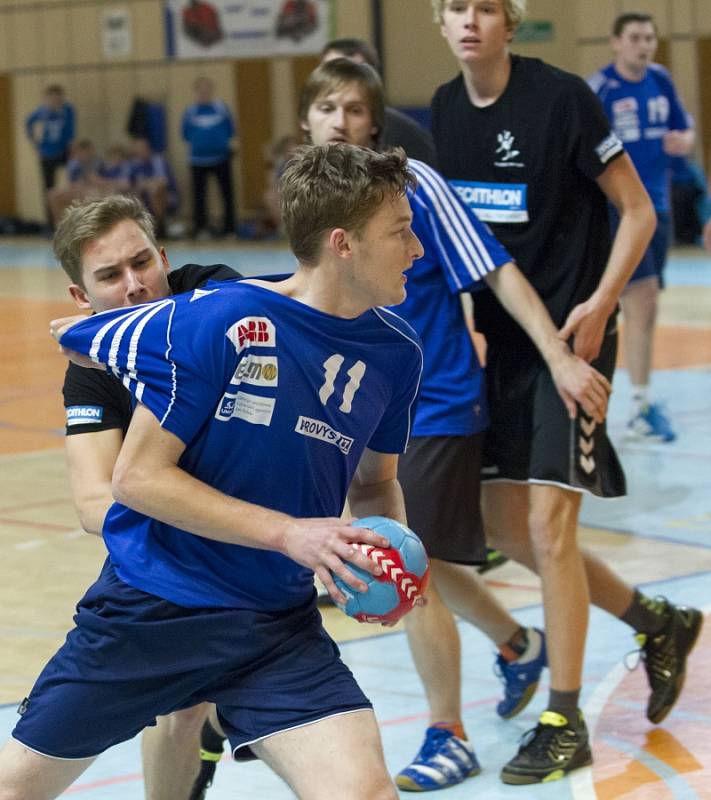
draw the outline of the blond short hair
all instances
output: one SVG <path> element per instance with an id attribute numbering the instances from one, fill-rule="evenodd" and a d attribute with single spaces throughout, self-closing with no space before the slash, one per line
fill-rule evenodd
<path id="1" fill-rule="evenodd" d="M 505 15 L 510 28 L 516 28 L 525 16 L 527 0 L 502 0 Z M 449 0 L 431 0 L 434 14 L 434 21 L 441 24 L 445 6 Z"/>
<path id="2" fill-rule="evenodd" d="M 299 147 L 290 158 L 281 178 L 281 218 L 292 251 L 300 263 L 313 266 L 319 261 L 324 236 L 327 231 L 340 228 L 359 234 L 368 221 L 378 210 L 386 198 L 402 195 L 416 184 L 415 176 L 408 170 L 406 153 L 399 148 L 381 154 L 371 149 L 343 143 L 333 143 L 321 146 L 308 145 Z"/>

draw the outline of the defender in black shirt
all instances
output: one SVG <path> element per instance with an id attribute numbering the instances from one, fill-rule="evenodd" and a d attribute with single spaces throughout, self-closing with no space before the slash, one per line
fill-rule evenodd
<path id="1" fill-rule="evenodd" d="M 70 208 L 58 227 L 54 240 L 55 254 L 72 281 L 69 290 L 79 308 L 98 312 L 121 306 L 134 305 L 200 288 L 206 281 L 236 279 L 243 276 L 226 265 L 199 266 L 192 263 L 172 272 L 165 251 L 157 246 L 151 218 L 137 199 L 124 196 L 111 196 L 100 200 L 80 202 Z M 131 397 L 118 379 L 101 370 L 84 368 L 69 363 L 63 389 L 67 420 L 65 441 L 73 498 L 83 529 L 100 536 L 105 515 L 112 503 L 111 484 L 113 469 L 132 415 Z M 156 726 L 145 730 L 142 746 L 143 769 L 147 798 L 186 798 L 200 771 L 200 732 L 207 716 L 207 703 L 158 718 Z"/>
<path id="2" fill-rule="evenodd" d="M 525 10 L 525 0 L 432 0 L 435 14 L 462 73 L 437 91 L 433 103 L 433 131 L 439 167 L 481 218 L 488 222 L 539 294 L 573 350 L 611 378 L 615 352 L 614 319 L 618 298 L 651 237 L 655 220 L 652 206 L 627 155 L 611 130 L 596 98 L 581 79 L 537 60 L 510 56 L 509 44 Z M 542 580 L 551 686 L 548 707 L 534 733 L 501 772 L 503 782 L 521 784 L 554 779 L 591 761 L 587 730 L 578 706 L 590 598 L 646 635 L 645 657 L 652 690 L 647 717 L 657 722 L 670 710 L 678 695 L 686 658 L 701 625 L 699 612 L 645 599 L 590 554 L 582 554 L 577 543 L 577 522 L 582 490 L 609 497 L 624 493 L 624 476 L 604 427 L 579 410 L 574 421 L 554 394 L 549 374 L 521 330 L 486 289 L 475 296 L 475 321 L 488 337 L 488 387 L 492 423 L 487 433 L 482 477 L 484 518 L 492 544 L 538 572 Z M 445 701 L 455 694 L 450 673 L 443 676 L 424 659 L 421 672 L 433 710 L 434 730 L 448 729 L 459 739 L 463 732 L 456 708 Z M 428 776 L 429 789 L 451 784 L 441 757 L 454 758 L 456 740 L 428 734 L 428 740 L 413 764 Z M 439 652 L 448 627 L 435 607 L 425 610 L 432 615 L 430 652 Z M 617 207 L 623 221 L 611 248 L 606 213 L 607 200 Z M 671 675 L 663 678 L 654 663 L 672 664 Z M 503 663 L 502 670 L 507 674 L 516 665 Z"/>

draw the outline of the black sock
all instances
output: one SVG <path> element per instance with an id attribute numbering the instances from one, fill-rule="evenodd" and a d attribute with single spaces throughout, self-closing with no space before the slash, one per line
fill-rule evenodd
<path id="1" fill-rule="evenodd" d="M 658 600 L 647 597 L 635 589 L 632 602 L 620 619 L 632 627 L 636 632 L 653 635 L 659 632 L 664 626 L 668 619 L 668 606 L 664 600 Z"/>
<path id="2" fill-rule="evenodd" d="M 225 740 L 214 728 L 208 720 L 206 720 L 201 731 L 201 748 L 211 753 L 221 753 L 223 749 L 223 744 Z"/>
<path id="3" fill-rule="evenodd" d="M 558 691 L 551 688 L 549 692 L 549 700 L 547 710 L 560 714 L 566 718 L 571 726 L 577 727 L 580 689 L 571 691 Z"/>

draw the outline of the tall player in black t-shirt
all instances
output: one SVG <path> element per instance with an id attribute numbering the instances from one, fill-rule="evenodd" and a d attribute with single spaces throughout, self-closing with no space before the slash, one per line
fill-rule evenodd
<path id="1" fill-rule="evenodd" d="M 611 378 L 616 358 L 615 316 L 618 298 L 654 231 L 654 211 L 620 140 L 611 131 L 601 106 L 582 79 L 534 59 L 510 55 L 509 44 L 525 10 L 525 0 L 432 0 L 436 18 L 462 72 L 437 90 L 432 103 L 433 131 L 440 169 L 480 217 L 487 221 L 544 301 L 563 338 L 574 340 L 574 351 Z M 490 336 L 487 368 L 492 423 L 486 439 L 482 479 L 486 528 L 496 547 L 537 571 L 542 579 L 551 684 L 549 703 L 535 731 L 501 773 L 503 782 L 521 784 L 553 779 L 591 762 L 588 735 L 578 706 L 590 599 L 646 635 L 643 653 L 652 690 L 646 716 L 655 723 L 663 719 L 679 696 L 687 656 L 700 629 L 701 613 L 644 597 L 620 580 L 600 560 L 578 549 L 577 524 L 582 490 L 606 497 L 624 494 L 624 476 L 604 427 L 580 412 L 572 425 L 553 390 L 549 375 L 524 333 L 486 289 L 475 296 L 476 327 Z M 608 200 L 618 209 L 622 221 L 611 247 L 606 208 Z"/>
<path id="2" fill-rule="evenodd" d="M 137 198 L 116 195 L 98 200 L 74 203 L 62 219 L 54 239 L 55 254 L 72 282 L 69 291 L 79 308 L 98 312 L 113 308 L 138 304 L 196 289 L 210 279 L 223 280 L 241 278 L 240 274 L 226 265 L 201 266 L 190 264 L 171 272 L 165 251 L 157 245 L 151 218 Z M 88 532 L 100 535 L 104 518 L 113 501 L 111 487 L 113 469 L 133 412 L 131 396 L 118 379 L 101 370 L 81 368 L 70 362 L 66 373 L 63 391 L 67 418 L 65 441 L 73 499 L 83 528 Z M 158 719 L 157 727 L 145 729 L 142 745 L 144 781 L 147 800 L 174 800 L 187 797 L 200 769 L 199 751 L 200 733 L 207 714 L 207 705 L 203 704 Z"/>

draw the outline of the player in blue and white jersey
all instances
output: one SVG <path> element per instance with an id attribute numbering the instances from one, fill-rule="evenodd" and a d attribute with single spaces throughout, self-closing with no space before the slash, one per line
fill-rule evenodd
<path id="1" fill-rule="evenodd" d="M 412 216 L 404 191 L 413 179 L 402 156 L 343 146 L 302 149 L 293 157 L 282 178 L 283 221 L 299 266 L 289 278 L 210 284 L 189 294 L 96 315 L 66 331 L 65 321 L 53 323 L 62 344 L 117 373 L 139 401 L 113 474 L 114 503 L 102 531 L 110 555 L 101 575 L 77 607 L 76 624 L 22 706 L 20 721 L 0 755 L 2 800 L 24 798 L 29 784 L 37 800 L 55 798 L 105 749 L 134 735 L 158 715 L 211 699 L 234 751 L 248 745 L 303 798 L 394 798 L 372 709 L 320 624 L 313 579 L 315 571 L 336 601 L 344 602 L 331 573 L 359 591 L 366 587 L 346 566 L 347 560 L 376 574 L 381 570 L 351 546 L 355 540 L 386 547 L 386 538 L 351 526 L 339 518 L 349 489 L 350 509 L 357 515 L 376 513 L 404 521 L 405 515 L 397 476 L 397 454 L 406 448 L 423 361 L 417 336 L 405 322 L 383 307 L 405 299 L 405 274 L 423 249 L 410 228 Z"/>
<path id="2" fill-rule="evenodd" d="M 458 782 L 480 770 L 477 759 L 464 733 L 461 716 L 458 635 L 450 608 L 485 632 L 500 651 L 499 659 L 505 679 L 505 696 L 497 710 L 507 718 L 520 712 L 532 697 L 546 659 L 541 632 L 524 628 L 504 609 L 473 570 L 461 567 L 484 560 L 485 544 L 479 501 L 479 481 L 482 433 L 489 423 L 483 370 L 475 353 L 459 295 L 488 283 L 537 344 L 551 370 L 563 400 L 573 412 L 577 397 L 596 415 L 604 415 L 609 385 L 596 371 L 574 356 L 559 338 L 547 311 L 504 249 L 437 172 L 420 161 L 408 161 L 419 182 L 409 197 L 413 215 L 412 227 L 426 250 L 410 271 L 408 296 L 398 310 L 420 335 L 424 349 L 424 371 L 412 442 L 398 467 L 410 525 L 424 541 L 432 566 L 428 604 L 409 615 L 406 622 L 410 645 L 430 703 L 431 720 L 422 754 L 396 777 L 399 788 L 415 790 L 439 789 Z M 383 91 L 377 75 L 369 66 L 338 58 L 321 65 L 307 80 L 300 100 L 300 125 L 317 146 L 337 140 L 375 148 L 383 127 Z"/>
<path id="3" fill-rule="evenodd" d="M 658 218 L 654 237 L 621 297 L 625 326 L 624 339 L 626 358 L 632 386 L 633 408 L 628 424 L 628 434 L 634 438 L 669 442 L 677 438 L 669 420 L 659 405 L 650 401 L 649 390 L 658 295 L 664 285 L 663 272 L 671 239 L 670 157 L 688 155 L 694 146 L 694 130 L 667 69 L 652 61 L 658 44 L 656 27 L 652 15 L 633 12 L 619 15 L 613 24 L 611 44 L 616 59 L 587 80 L 601 101 L 615 133 L 623 143 L 653 203 Z M 612 211 L 613 229 L 618 225 L 618 215 Z"/>

